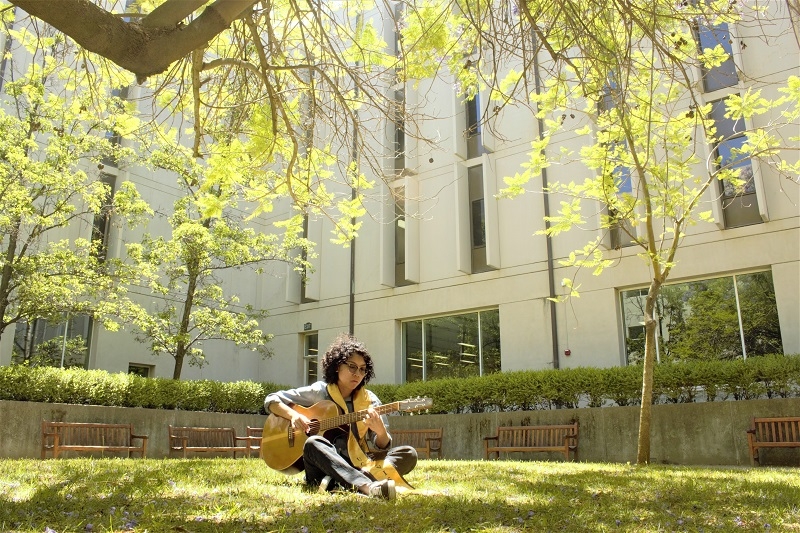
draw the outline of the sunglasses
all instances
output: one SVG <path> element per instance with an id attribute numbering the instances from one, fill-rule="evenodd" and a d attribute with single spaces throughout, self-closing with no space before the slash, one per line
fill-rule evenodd
<path id="1" fill-rule="evenodd" d="M 367 367 L 365 366 L 360 367 L 352 363 L 344 363 L 344 366 L 346 366 L 351 374 L 355 376 L 360 374 L 361 376 L 365 376 L 367 372 Z"/>

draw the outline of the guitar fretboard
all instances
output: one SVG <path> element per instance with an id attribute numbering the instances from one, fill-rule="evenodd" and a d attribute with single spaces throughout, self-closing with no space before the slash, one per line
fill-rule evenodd
<path id="1" fill-rule="evenodd" d="M 323 432 L 330 429 L 346 425 L 362 420 L 367 416 L 368 410 L 355 411 L 357 412 L 348 413 L 320 421 L 320 431 Z M 374 408 L 379 414 L 384 414 L 399 410 L 400 402 L 392 402 L 394 403 L 385 404 Z"/>

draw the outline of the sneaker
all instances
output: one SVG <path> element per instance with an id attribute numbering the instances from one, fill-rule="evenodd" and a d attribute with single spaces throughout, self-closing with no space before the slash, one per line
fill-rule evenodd
<path id="1" fill-rule="evenodd" d="M 328 487 L 331 482 L 331 476 L 325 476 L 321 481 L 319 487 L 319 492 L 322 493 L 326 493 L 328 489 Z"/>
<path id="2" fill-rule="evenodd" d="M 380 498 L 387 500 L 393 500 L 396 498 L 395 481 L 387 479 L 370 483 L 368 493 L 369 497 Z"/>

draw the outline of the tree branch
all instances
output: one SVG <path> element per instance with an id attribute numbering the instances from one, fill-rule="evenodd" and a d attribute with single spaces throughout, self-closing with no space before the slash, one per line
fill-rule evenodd
<path id="1" fill-rule="evenodd" d="M 140 23 L 128 22 L 96 5 L 89 0 L 60 0 L 58 9 L 53 9 L 52 3 L 39 0 L 9 0 L 16 6 L 73 38 L 84 49 L 102 56 L 136 75 L 140 83 L 148 77 L 165 71 L 173 62 L 185 57 L 194 50 L 203 47 L 255 4 L 257 0 L 217 0 L 206 8 L 198 17 L 187 24 L 181 26 L 177 18 L 202 2 L 198 0 L 169 0 Z"/>

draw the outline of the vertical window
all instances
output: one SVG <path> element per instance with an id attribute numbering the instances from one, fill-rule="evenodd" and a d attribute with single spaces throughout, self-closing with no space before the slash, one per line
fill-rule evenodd
<path id="1" fill-rule="evenodd" d="M 308 303 L 308 302 L 317 301 L 309 296 L 307 290 L 308 276 L 309 272 L 305 269 L 300 282 L 301 296 L 301 303 Z M 306 213 L 303 220 L 303 239 L 309 239 L 309 217 Z M 307 261 L 307 252 L 306 248 L 303 248 L 301 254 L 302 260 Z"/>
<path id="2" fill-rule="evenodd" d="M 442 378 L 476 376 L 500 371 L 500 350 L 499 309 L 474 313 L 446 316 L 407 322 L 403 324 L 405 375 L 406 381 L 425 380 Z"/>
<path id="3" fill-rule="evenodd" d="M 607 146 L 607 153 L 606 166 L 611 170 L 617 196 L 631 195 L 633 190 L 631 168 L 624 164 L 624 156 L 629 150 L 627 141 L 623 139 L 609 142 Z M 635 245 L 635 228 L 625 215 L 612 207 L 608 207 L 610 247 L 614 249 Z M 623 97 L 620 87 L 615 78 L 615 73 L 611 72 L 608 76 L 607 83 L 603 89 L 602 96 L 598 103 L 598 113 L 607 112 L 617 108 L 617 104 Z"/>
<path id="4" fill-rule="evenodd" d="M 466 120 L 467 127 L 466 131 L 467 145 L 467 158 L 470 159 L 478 157 L 484 153 L 483 145 L 481 136 L 480 113 L 480 98 L 478 93 L 471 99 L 466 101 Z"/>
<path id="5" fill-rule="evenodd" d="M 406 242 L 406 224 L 405 201 L 405 187 L 399 187 L 394 190 L 396 195 L 394 204 L 395 210 L 394 234 L 395 246 L 395 286 L 404 286 L 413 283 L 406 279 L 406 258 L 405 254 Z"/>
<path id="6" fill-rule="evenodd" d="M 486 221 L 484 205 L 483 166 L 479 165 L 468 168 L 468 180 L 470 211 L 470 228 L 472 252 L 472 272 L 479 272 L 487 270 L 486 247 Z"/>
<path id="7" fill-rule="evenodd" d="M 774 287 L 771 272 L 765 271 L 669 285 L 663 287 L 656 303 L 656 351 L 659 362 L 687 360 L 725 360 L 783 352 Z M 644 311 L 646 288 L 621 292 L 621 303 L 625 327 L 626 353 L 628 364 L 640 363 L 645 353 Z"/>
<path id="8" fill-rule="evenodd" d="M 405 132 L 405 88 L 395 90 L 394 94 L 395 114 L 393 146 L 394 144 L 394 169 L 397 175 L 400 175 L 406 167 L 406 159 L 405 155 L 406 151 Z"/>
<path id="9" fill-rule="evenodd" d="M 100 212 L 95 215 L 93 223 L 92 234 L 92 240 L 96 245 L 96 251 L 97 255 L 101 260 L 105 260 L 107 256 L 107 250 L 108 240 L 111 224 L 111 206 L 113 195 L 115 189 L 116 177 L 109 174 L 103 173 L 100 178 L 101 182 L 108 187 L 107 193 L 102 202 Z"/>
<path id="10" fill-rule="evenodd" d="M 712 49 L 720 44 L 729 57 L 720 65 L 712 68 L 701 67 L 704 92 L 710 92 L 735 85 L 739 82 L 735 64 L 733 59 L 732 40 L 727 23 L 722 23 L 712 27 L 704 26 L 697 26 L 696 32 L 698 47 L 701 52 L 705 49 Z"/>
<path id="11" fill-rule="evenodd" d="M 743 122 L 725 117 L 725 100 L 718 100 L 712 103 L 711 117 L 716 127 L 716 133 L 719 140 L 714 148 L 714 154 L 717 164 L 717 168 L 732 168 L 739 171 L 739 178 L 743 183 L 743 187 L 737 188 L 729 181 L 720 182 L 720 191 L 722 203 L 724 224 L 726 228 L 745 226 L 762 222 L 759 210 L 754 178 L 753 167 L 750 160 L 741 156 L 739 152 L 746 141 Z"/>
<path id="12" fill-rule="evenodd" d="M 318 371 L 318 334 L 317 333 L 304 335 L 304 353 L 303 357 L 304 363 L 304 377 L 306 386 L 319 380 Z"/>
<path id="13" fill-rule="evenodd" d="M 119 99 L 116 103 L 120 108 L 125 105 L 125 101 L 128 97 L 129 90 L 128 86 L 123 88 L 112 90 L 112 97 Z M 111 143 L 113 147 L 118 147 L 121 143 L 121 135 L 115 131 L 106 131 L 105 136 L 107 140 Z M 103 164 L 116 167 L 119 162 L 116 154 L 109 154 L 101 160 Z"/>

